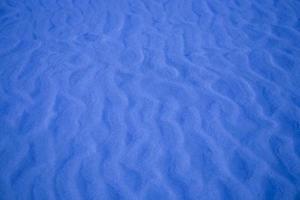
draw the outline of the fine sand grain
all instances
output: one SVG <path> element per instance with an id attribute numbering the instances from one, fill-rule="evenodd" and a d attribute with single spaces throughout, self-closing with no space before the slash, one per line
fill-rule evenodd
<path id="1" fill-rule="evenodd" d="M 0 200 L 109 200 L 113 199 L 138 200 L 231 200 L 300 200 L 300 0 L 0 0 Z"/>

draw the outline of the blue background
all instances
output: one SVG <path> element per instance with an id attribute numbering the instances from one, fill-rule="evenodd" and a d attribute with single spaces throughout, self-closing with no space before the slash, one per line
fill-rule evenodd
<path id="1" fill-rule="evenodd" d="M 199 200 L 238 199 L 245 200 L 276 199 L 281 200 L 300 199 L 300 111 L 300 1 L 294 0 L 72 0 L 0 0 L 0 200 L 29 199 L 43 200 L 52 199 L 73 200 L 146 199 L 161 200 L 190 199 Z"/>

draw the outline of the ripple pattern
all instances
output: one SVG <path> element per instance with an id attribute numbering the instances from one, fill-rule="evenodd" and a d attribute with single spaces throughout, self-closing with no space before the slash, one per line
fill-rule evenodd
<path id="1" fill-rule="evenodd" d="M 300 200 L 300 4 L 299 0 L 227 0 L 160 0 L 0 0 L 0 200 L 78 200 L 142 199 L 149 200 L 215 200 L 219 199 L 268 200 Z"/>

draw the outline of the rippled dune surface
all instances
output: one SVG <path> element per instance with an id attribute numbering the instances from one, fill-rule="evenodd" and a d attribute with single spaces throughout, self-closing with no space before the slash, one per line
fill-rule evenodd
<path id="1" fill-rule="evenodd" d="M 78 200 L 142 199 L 149 200 L 219 200 L 258 200 L 263 199 L 300 200 L 300 9 L 300 1 L 295 0 L 84 0 L 0 0 L 0 200 Z"/>

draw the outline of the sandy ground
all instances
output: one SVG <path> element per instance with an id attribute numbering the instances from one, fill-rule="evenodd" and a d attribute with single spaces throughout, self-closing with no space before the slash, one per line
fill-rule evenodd
<path id="1" fill-rule="evenodd" d="M 258 200 L 262 199 L 295 200 L 300 198 L 300 1 L 294 0 L 107 0 L 0 0 L 0 200 L 49 200 L 108 200 L 112 199 L 193 200 Z"/>

